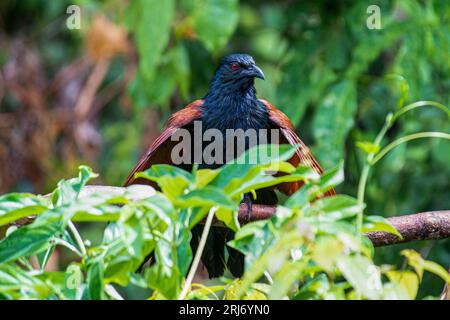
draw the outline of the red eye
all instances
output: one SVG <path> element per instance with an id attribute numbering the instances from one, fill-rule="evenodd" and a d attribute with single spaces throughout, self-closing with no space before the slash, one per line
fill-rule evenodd
<path id="1" fill-rule="evenodd" d="M 232 70 L 237 70 L 239 67 L 240 66 L 236 63 L 232 63 L 231 62 L 230 67 Z"/>

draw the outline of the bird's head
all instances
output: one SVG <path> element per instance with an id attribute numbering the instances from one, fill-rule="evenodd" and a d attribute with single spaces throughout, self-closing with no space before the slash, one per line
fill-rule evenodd
<path id="1" fill-rule="evenodd" d="M 244 89 L 254 85 L 254 78 L 266 79 L 262 71 L 255 63 L 254 59 L 250 55 L 244 54 L 230 54 L 223 58 L 213 78 L 212 83 L 215 86 L 223 87 L 231 89 Z"/>

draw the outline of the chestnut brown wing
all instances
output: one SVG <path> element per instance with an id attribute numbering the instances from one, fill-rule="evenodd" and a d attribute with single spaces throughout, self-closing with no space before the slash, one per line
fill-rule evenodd
<path id="1" fill-rule="evenodd" d="M 133 184 L 147 184 L 154 185 L 148 180 L 134 177 L 137 172 L 144 171 L 154 164 L 173 164 L 171 160 L 171 153 L 172 149 L 178 142 L 170 140 L 171 137 L 177 130 L 191 125 L 193 121 L 201 119 L 203 100 L 196 100 L 181 110 L 172 115 L 169 119 L 163 132 L 152 144 L 141 158 L 138 163 L 129 175 L 124 184 L 126 186 Z"/>
<path id="2" fill-rule="evenodd" d="M 314 169 L 317 173 L 322 174 L 323 170 L 308 148 L 295 132 L 295 128 L 289 118 L 281 111 L 266 100 L 260 100 L 265 104 L 268 109 L 270 124 L 275 128 L 279 128 L 281 132 L 280 139 L 280 144 L 284 144 L 299 145 L 295 153 L 292 158 L 287 161 L 296 167 L 300 164 L 308 166 Z M 277 186 L 280 191 L 288 195 L 290 195 L 297 191 L 303 184 L 302 180 L 293 182 L 283 183 Z M 336 195 L 334 188 L 325 193 L 325 196 Z"/>

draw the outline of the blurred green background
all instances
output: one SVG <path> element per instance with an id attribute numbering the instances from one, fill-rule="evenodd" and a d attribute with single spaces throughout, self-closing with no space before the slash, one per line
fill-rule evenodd
<path id="1" fill-rule="evenodd" d="M 0 5 L 0 180 L 0 192 L 18 191 L 47 192 L 61 179 L 76 175 L 78 164 L 91 165 L 102 176 L 96 183 L 121 185 L 141 154 L 156 137 L 170 114 L 205 94 L 211 77 L 221 57 L 227 53 L 240 52 L 250 53 L 266 74 L 266 81 L 257 81 L 258 94 L 284 111 L 296 126 L 299 134 L 326 169 L 345 159 L 346 181 L 337 191 L 355 196 L 364 154 L 356 146 L 357 141 L 373 141 L 387 114 L 402 105 L 418 100 L 432 100 L 450 105 L 450 4 L 447 0 L 423 1 L 301 1 L 173 0 L 99 1 L 89 0 L 65 1 L 1 0 Z M 400 146 L 378 163 L 370 175 L 366 197 L 368 213 L 391 216 L 430 210 L 450 209 L 450 145 L 443 140 L 423 140 Z M 410 112 L 387 134 L 389 139 L 420 131 L 450 131 L 449 121 L 441 111 L 432 108 Z M 376 249 L 376 262 L 403 265 L 398 250 L 412 246 L 428 258 L 448 268 L 450 264 L 450 241 L 424 242 Z M 437 278 L 427 274 L 418 297 L 437 295 L 442 289 Z M 381 8 L 381 30 L 371 30 L 366 26 L 368 6 L 374 4 Z M 80 8 L 80 29 L 69 29 L 78 11 L 65 11 L 72 3 Z M 85 231 L 99 237 L 94 228 Z"/>

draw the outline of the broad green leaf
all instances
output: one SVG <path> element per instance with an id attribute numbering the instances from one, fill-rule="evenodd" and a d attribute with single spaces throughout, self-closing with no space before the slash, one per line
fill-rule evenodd
<path id="1" fill-rule="evenodd" d="M 226 226 L 234 231 L 236 231 L 240 228 L 239 222 L 235 213 L 238 210 L 230 210 L 229 208 L 225 207 L 221 207 L 216 210 L 215 215 L 216 218 L 224 223 Z"/>
<path id="2" fill-rule="evenodd" d="M 317 142 L 317 156 L 325 168 L 335 165 L 339 161 L 343 158 L 344 144 L 349 130 L 353 127 L 354 121 L 354 116 L 357 108 L 356 97 L 356 84 L 351 80 L 346 79 L 334 85 L 323 99 L 316 112 L 313 123 L 314 127 L 313 131 L 315 139 Z"/>
<path id="3" fill-rule="evenodd" d="M 359 255 L 353 255 L 351 256 L 342 256 L 337 260 L 337 265 L 342 274 L 353 287 L 356 292 L 369 299 L 380 299 L 382 296 L 382 289 L 381 276 L 378 269 L 367 257 Z"/>
<path id="4" fill-rule="evenodd" d="M 366 233 L 371 232 L 377 231 L 388 232 L 397 235 L 402 240 L 402 236 L 389 221 L 385 218 L 380 216 L 375 216 L 371 215 L 369 216 L 365 216 L 362 231 Z"/>
<path id="5" fill-rule="evenodd" d="M 200 169 L 195 172 L 195 176 L 196 180 L 195 185 L 196 188 L 202 188 L 209 184 L 212 180 L 214 180 L 217 175 L 219 174 L 220 170 L 204 169 Z"/>
<path id="6" fill-rule="evenodd" d="M 57 188 L 53 191 L 52 196 L 52 200 L 55 206 L 59 206 L 66 205 L 76 200 L 80 194 L 81 190 L 86 184 L 90 180 L 97 177 L 99 175 L 92 171 L 92 169 L 86 166 L 79 166 L 79 173 L 78 177 L 66 180 L 59 181 Z"/>
<path id="7" fill-rule="evenodd" d="M 203 187 L 205 188 L 193 190 L 176 198 L 174 202 L 178 206 L 182 208 L 195 207 L 203 206 L 204 207 L 220 206 L 232 210 L 236 209 L 236 204 L 221 190 L 217 188 L 209 186 Z"/>
<path id="8" fill-rule="evenodd" d="M 19 219 L 34 215 L 38 215 L 47 209 L 49 204 L 48 200 L 41 197 L 30 194 L 22 193 L 11 193 L 0 196 L 0 226 L 13 222 Z"/>
<path id="9" fill-rule="evenodd" d="M 414 300 L 417 294 L 419 285 L 419 279 L 417 274 L 413 272 L 409 271 L 396 271 L 392 270 L 387 272 L 387 275 L 391 283 L 393 283 L 399 287 L 406 295 L 406 299 Z"/>
<path id="10" fill-rule="evenodd" d="M 154 165 L 150 168 L 142 172 L 137 173 L 135 177 L 144 178 L 153 181 L 157 182 L 157 183 L 165 195 L 173 199 L 179 195 L 183 194 L 185 189 L 191 184 L 193 184 L 195 180 L 194 176 L 190 173 L 184 170 L 170 165 L 161 164 L 159 165 Z"/>
<path id="11" fill-rule="evenodd" d="M 443 267 L 438 264 L 434 262 L 423 259 L 420 254 L 413 250 L 409 249 L 401 250 L 401 254 L 407 258 L 409 265 L 413 267 L 421 280 L 422 278 L 424 270 L 433 273 L 441 278 L 449 284 L 450 284 L 450 274 Z"/>
<path id="12" fill-rule="evenodd" d="M 193 283 L 192 286 L 191 290 L 188 296 L 188 300 L 199 299 L 204 300 L 208 299 L 212 299 L 219 300 L 218 295 L 217 297 L 216 292 L 225 290 L 225 285 L 210 286 L 206 286 L 202 284 L 198 283 Z"/>
<path id="13" fill-rule="evenodd" d="M 219 173 L 211 183 L 211 185 L 225 190 L 231 192 L 245 181 L 246 181 L 256 176 L 266 169 L 271 169 L 271 162 L 280 162 L 288 160 L 295 153 L 295 147 L 288 145 L 281 145 L 277 146 L 265 145 L 260 145 L 250 149 L 233 161 L 222 166 Z"/>
<path id="14" fill-rule="evenodd" d="M 250 285 L 256 281 L 267 270 L 270 272 L 278 272 L 285 262 L 292 249 L 300 246 L 303 242 L 303 238 L 297 234 L 299 233 L 295 230 L 285 234 L 260 256 L 256 260 L 246 271 L 242 279 L 242 283 L 237 294 L 238 297 L 242 297 Z"/>
<path id="15" fill-rule="evenodd" d="M 316 264 L 320 266 L 324 271 L 329 272 L 333 272 L 337 260 L 343 253 L 345 246 L 339 239 L 332 237 L 326 236 L 318 238 L 313 249 L 312 258 Z"/>
<path id="16" fill-rule="evenodd" d="M 103 295 L 104 286 L 103 279 L 103 268 L 102 261 L 100 257 L 96 257 L 92 261 L 88 261 L 87 273 L 87 277 L 88 287 L 90 299 L 94 300 L 98 300 L 102 299 Z"/>
<path id="17" fill-rule="evenodd" d="M 63 293 L 71 299 L 77 299 L 77 295 L 80 294 L 83 288 L 83 283 L 84 279 L 83 272 L 79 263 L 71 263 L 66 269 L 64 274 L 63 287 Z"/>
<path id="18" fill-rule="evenodd" d="M 321 273 L 309 279 L 303 284 L 301 285 L 300 289 L 297 294 L 292 298 L 295 300 L 304 300 L 319 299 L 327 295 L 331 290 L 330 286 L 330 282 L 327 277 L 325 273 Z"/>
<path id="19" fill-rule="evenodd" d="M 330 220 L 335 220 L 346 219 L 354 216 L 361 210 L 361 206 L 358 204 L 357 199 L 344 195 L 335 195 L 337 196 L 323 198 L 316 201 L 310 207 L 305 210 L 305 215 L 320 215 L 320 218 Z"/>
<path id="20" fill-rule="evenodd" d="M 47 299 L 55 298 L 54 292 L 58 290 L 58 285 L 55 283 L 41 279 L 41 274 L 37 273 L 28 272 L 20 268 L 16 265 L 6 264 L 0 264 L 0 292 L 3 298 L 19 300 L 20 299 Z"/>
<path id="21" fill-rule="evenodd" d="M 198 36 L 208 50 L 212 52 L 216 52 L 222 48 L 226 43 L 228 39 L 232 34 L 237 26 L 239 14 L 238 0 L 201 0 L 195 2 L 193 17 L 194 21 L 195 30 Z"/>
<path id="22" fill-rule="evenodd" d="M 37 254 L 45 250 L 51 246 L 50 240 L 58 234 L 62 233 L 63 230 L 60 223 L 55 223 L 47 224 L 42 226 L 36 227 L 32 224 L 22 227 L 16 230 L 7 237 L 0 241 L 0 264 L 10 261 L 13 261 L 21 257 L 25 257 Z"/>
<path id="23" fill-rule="evenodd" d="M 289 197 L 285 204 L 286 207 L 293 209 L 301 208 L 319 196 L 342 182 L 344 178 L 343 163 L 341 163 L 329 170 L 328 170 L 321 175 L 316 183 L 308 183 L 299 190 Z"/>
<path id="24" fill-rule="evenodd" d="M 273 167 L 271 166 L 265 168 L 261 166 L 262 172 L 247 179 L 242 182 L 239 187 L 233 191 L 233 194 L 244 194 L 249 192 L 253 190 L 265 188 L 277 185 L 281 183 L 299 181 L 307 181 L 311 179 L 318 179 L 319 175 L 312 169 L 308 167 L 302 166 L 295 168 L 287 162 L 276 162 Z M 271 174 L 266 174 L 265 171 L 273 172 L 273 168 L 278 168 L 284 167 L 287 171 L 280 170 L 280 172 L 290 172 L 286 175 L 274 176 Z"/>
<path id="25" fill-rule="evenodd" d="M 175 12 L 175 0 L 162 1 L 154 0 L 138 0 L 130 5 L 130 10 L 135 10 L 136 14 L 132 29 L 135 33 L 137 48 L 140 55 L 139 72 L 147 79 L 153 79 L 155 73 L 155 69 L 159 62 L 163 51 L 166 46 L 170 36 L 171 23 Z"/>
<path id="26" fill-rule="evenodd" d="M 289 261 L 285 263 L 277 273 L 273 279 L 273 284 L 268 295 L 268 299 L 272 300 L 276 300 L 281 299 L 288 296 L 289 291 L 291 290 L 296 283 L 296 280 L 300 277 L 303 272 L 304 266 L 304 261 L 299 261 L 290 262 Z"/>

